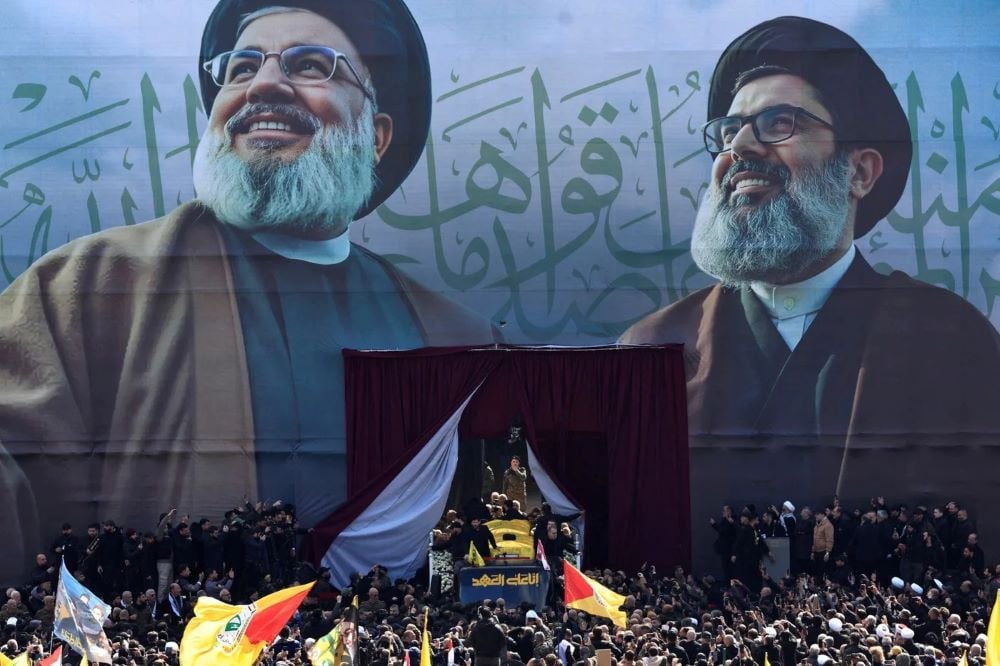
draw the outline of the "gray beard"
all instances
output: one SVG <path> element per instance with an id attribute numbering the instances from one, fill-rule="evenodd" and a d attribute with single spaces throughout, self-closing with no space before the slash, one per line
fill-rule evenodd
<path id="1" fill-rule="evenodd" d="M 838 249 L 848 223 L 849 207 L 850 166 L 846 152 L 839 151 L 823 168 L 804 171 L 793 180 L 786 168 L 761 164 L 754 168 L 784 181 L 783 190 L 765 203 L 741 211 L 738 206 L 752 203 L 753 195 L 738 196 L 731 203 L 727 196 L 729 178 L 740 169 L 731 169 L 720 185 L 711 185 L 699 208 L 691 242 L 692 257 L 701 270 L 715 277 L 728 286 L 739 287 L 753 282 L 782 283 L 803 275 Z"/>
<path id="2" fill-rule="evenodd" d="M 232 151 L 232 135 L 228 127 L 222 135 L 207 129 L 196 152 L 193 168 L 193 183 L 198 197 L 222 222 L 250 232 L 275 232 L 298 237 L 329 238 L 344 232 L 355 216 L 367 203 L 375 187 L 374 109 L 369 101 L 353 126 L 322 126 L 301 155 L 289 163 L 271 156 L 265 148 L 257 148 L 261 156 L 247 161 Z"/>

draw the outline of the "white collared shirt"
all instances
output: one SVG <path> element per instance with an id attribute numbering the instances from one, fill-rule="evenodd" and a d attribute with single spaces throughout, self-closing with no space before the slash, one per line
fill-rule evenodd
<path id="1" fill-rule="evenodd" d="M 253 234 L 253 238 L 262 245 L 276 254 L 291 259 L 319 265 L 332 265 L 341 263 L 348 258 L 350 251 L 350 242 L 349 233 L 345 232 L 335 238 L 318 240 L 298 238 L 273 232 L 261 232 Z"/>
<path id="2" fill-rule="evenodd" d="M 847 271 L 856 254 L 856 247 L 852 244 L 847 252 L 831 266 L 818 274 L 798 283 L 775 285 L 759 282 L 751 283 L 751 289 L 767 310 L 779 333 L 790 349 L 794 350 L 837 284 Z"/>

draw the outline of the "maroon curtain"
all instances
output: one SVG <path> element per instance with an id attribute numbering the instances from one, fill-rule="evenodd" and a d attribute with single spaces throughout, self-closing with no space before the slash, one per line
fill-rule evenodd
<path id="1" fill-rule="evenodd" d="M 318 565 L 335 538 L 354 521 L 405 467 L 472 392 L 500 362 L 500 357 L 472 351 L 468 348 L 429 348 L 402 352 L 389 352 L 344 350 L 345 400 L 347 441 L 348 501 L 316 526 L 302 545 L 302 558 Z"/>
<path id="2" fill-rule="evenodd" d="M 690 563 L 690 532 L 685 379 L 680 345 L 652 347 L 564 349 L 550 348 L 493 347 L 485 349 L 431 349 L 400 352 L 345 352 L 349 493 L 352 500 L 317 527 L 310 544 L 311 559 L 318 560 L 336 536 L 375 498 L 480 382 L 484 382 L 463 416 L 460 432 L 467 437 L 494 437 L 504 433 L 515 415 L 524 418 L 527 439 L 541 462 L 563 491 L 587 511 L 588 564 L 635 570 L 645 561 L 662 566 Z"/>

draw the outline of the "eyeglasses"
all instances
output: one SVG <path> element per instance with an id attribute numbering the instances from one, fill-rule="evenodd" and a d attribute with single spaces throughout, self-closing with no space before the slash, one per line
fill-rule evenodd
<path id="1" fill-rule="evenodd" d="M 789 105 L 779 105 L 766 108 L 754 114 L 743 116 L 727 116 L 711 120 L 703 126 L 703 134 L 706 151 L 714 158 L 723 152 L 730 151 L 736 136 L 745 124 L 750 124 L 756 140 L 763 144 L 773 144 L 787 140 L 795 134 L 799 116 L 804 116 L 834 131 L 833 125 L 803 108 Z"/>
<path id="2" fill-rule="evenodd" d="M 250 85 L 269 56 L 277 56 L 283 73 L 295 85 L 318 85 L 330 80 L 336 74 L 338 61 L 342 59 L 355 78 L 366 97 L 373 101 L 371 94 L 355 68 L 346 56 L 332 48 L 316 45 L 300 45 L 290 47 L 280 52 L 263 52 L 252 49 L 235 50 L 222 53 L 203 64 L 203 69 L 210 74 L 213 81 L 221 87 L 238 87 Z"/>

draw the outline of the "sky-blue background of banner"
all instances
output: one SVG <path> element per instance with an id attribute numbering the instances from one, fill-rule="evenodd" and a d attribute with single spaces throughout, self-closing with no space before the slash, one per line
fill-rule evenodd
<path id="1" fill-rule="evenodd" d="M 435 86 L 431 146 L 401 190 L 377 213 L 352 225 L 352 238 L 497 323 L 510 341 L 591 344 L 612 340 L 632 321 L 711 281 L 694 267 L 686 250 L 697 202 L 708 178 L 709 159 L 698 151 L 709 77 L 719 53 L 733 37 L 761 20 L 792 12 L 843 27 L 869 49 L 893 82 L 919 138 L 918 168 L 893 215 L 857 244 L 874 266 L 896 268 L 959 293 L 1000 323 L 994 300 L 1000 289 L 1000 80 L 999 9 L 994 3 L 876 2 L 629 2 L 414 2 L 409 3 L 428 41 Z M 9 65 L 0 74 L 0 105 L 7 120 L 0 129 L 0 287 L 45 251 L 94 230 L 152 219 L 193 196 L 189 163 L 205 122 L 195 85 L 196 52 L 210 1 L 103 0 L 99 3 L 14 1 L 0 29 L 0 49 Z"/>

